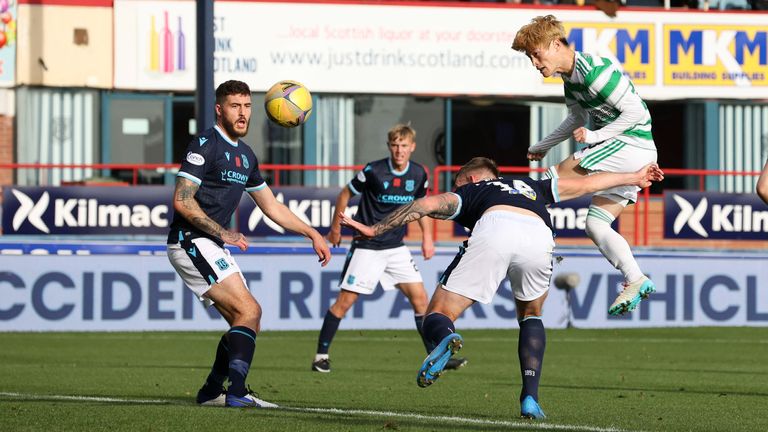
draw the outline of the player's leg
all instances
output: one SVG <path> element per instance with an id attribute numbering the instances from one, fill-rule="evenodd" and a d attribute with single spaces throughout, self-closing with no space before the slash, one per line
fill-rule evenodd
<path id="1" fill-rule="evenodd" d="M 256 336 L 260 329 L 261 307 L 248 290 L 242 274 L 238 272 L 230 275 L 211 287 L 204 295 L 213 301 L 214 305 L 230 325 L 227 337 L 229 348 L 228 376 L 230 385 L 227 391 L 226 405 L 236 407 L 273 407 L 277 405 L 266 402 L 256 397 L 246 385 L 247 378 L 254 355 Z"/>
<path id="2" fill-rule="evenodd" d="M 341 274 L 340 291 L 334 303 L 327 311 L 318 337 L 317 350 L 311 366 L 311 370 L 324 373 L 330 372 L 330 365 L 329 350 L 342 319 L 355 302 L 360 294 L 368 295 L 373 293 L 377 286 L 386 264 L 382 256 L 385 251 L 358 248 L 353 245 L 348 252 Z"/>
<path id="3" fill-rule="evenodd" d="M 549 167 L 544 176 L 547 178 L 568 178 L 584 176 L 589 173 L 579 165 L 579 161 L 573 154 L 556 165 Z"/>
<path id="4" fill-rule="evenodd" d="M 326 373 L 330 372 L 329 349 L 341 322 L 346 313 L 356 301 L 359 296 L 358 293 L 342 289 L 339 293 L 334 303 L 327 311 L 319 334 L 316 354 L 312 366 L 312 370 L 317 372 Z"/>
<path id="5" fill-rule="evenodd" d="M 209 239 L 188 235 L 180 238 L 178 243 L 168 245 L 168 258 L 185 283 L 207 307 L 213 304 L 215 300 L 210 295 L 211 290 L 218 292 L 225 289 L 221 287 L 221 283 L 235 284 L 240 295 L 248 295 L 242 311 L 228 307 L 218 307 L 220 312 L 231 326 L 243 326 L 246 332 L 255 334 L 258 330 L 260 311 L 257 304 L 246 288 L 244 280 L 237 264 L 226 249 L 220 247 Z M 198 391 L 197 402 L 202 405 L 224 405 L 226 398 L 224 384 L 230 375 L 230 355 L 233 351 L 230 331 L 219 340 L 213 366 L 202 388 Z M 231 300 L 222 296 L 223 302 Z M 246 347 L 246 357 L 249 351 Z"/>
<path id="6" fill-rule="evenodd" d="M 536 419 L 544 418 L 545 416 L 538 404 L 538 391 L 546 343 L 546 334 L 542 319 L 542 307 L 546 297 L 546 293 L 533 301 L 524 301 L 516 300 L 516 308 L 520 329 L 518 343 L 518 355 L 523 386 L 520 394 L 521 416 Z"/>
<path id="7" fill-rule="evenodd" d="M 654 284 L 644 275 L 632 253 L 629 243 L 622 235 L 615 231 L 611 225 L 631 201 L 636 202 L 639 188 L 634 186 L 622 186 L 595 193 L 586 219 L 586 232 L 608 261 L 621 272 L 625 279 L 624 290 L 609 309 L 609 314 L 616 315 L 634 310 L 641 299 L 646 297 L 655 290 Z M 618 141 L 613 141 L 591 149 L 586 149 L 576 154 L 582 167 L 589 170 L 611 172 L 630 172 L 641 168 L 647 164 L 656 161 L 657 155 L 656 151 L 630 146 Z"/>
<path id="8" fill-rule="evenodd" d="M 551 230 L 539 219 L 535 224 L 530 221 L 519 221 L 508 229 L 518 234 L 510 243 L 510 255 L 507 275 L 515 297 L 517 317 L 520 329 L 518 343 L 518 355 L 523 386 L 520 395 L 521 415 L 528 418 L 541 419 L 546 417 L 538 404 L 538 390 L 541 374 L 546 343 L 546 336 L 542 318 L 542 309 L 548 293 L 553 267 L 554 242 Z"/>
<path id="9" fill-rule="evenodd" d="M 436 381 L 446 368 L 453 355 L 462 348 L 463 342 L 462 336 L 455 332 L 454 321 L 475 301 L 462 295 L 445 290 L 442 285 L 438 285 L 430 303 L 424 322 L 422 331 L 425 339 L 435 346 L 422 363 L 417 375 L 417 384 L 421 387 L 427 387 Z"/>

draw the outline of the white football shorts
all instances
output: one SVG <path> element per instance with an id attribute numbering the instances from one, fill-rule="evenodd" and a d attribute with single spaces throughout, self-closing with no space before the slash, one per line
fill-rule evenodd
<path id="1" fill-rule="evenodd" d="M 637 171 L 646 165 L 657 161 L 657 151 L 630 145 L 617 140 L 609 140 L 602 143 L 591 145 L 574 153 L 573 157 L 579 161 L 579 165 L 591 173 L 602 172 L 624 173 Z M 595 193 L 594 196 L 603 196 L 626 205 L 628 201 L 637 202 L 637 194 L 641 189 L 636 186 L 619 186 Z"/>
<path id="2" fill-rule="evenodd" d="M 212 285 L 220 282 L 234 273 L 238 273 L 245 284 L 246 282 L 239 267 L 227 249 L 220 246 L 210 239 L 202 237 L 184 239 L 179 243 L 167 245 L 167 255 L 172 265 L 188 288 L 192 290 L 205 307 L 212 305 L 214 301 L 204 296 Z"/>
<path id="3" fill-rule="evenodd" d="M 540 217 L 501 210 L 486 213 L 478 220 L 470 238 L 460 247 L 460 251 L 440 278 L 440 284 L 447 290 L 484 304 L 491 302 L 504 278 L 508 278 L 515 298 L 521 301 L 532 301 L 546 293 L 549 288 L 553 265 L 552 261 L 555 243 L 551 230 Z"/>
<path id="4" fill-rule="evenodd" d="M 353 246 L 348 253 L 344 266 L 339 287 L 343 289 L 361 294 L 372 294 L 380 281 L 384 290 L 396 289 L 395 285 L 401 283 L 422 283 L 423 280 L 409 249 L 405 245 L 395 248 L 379 250 L 357 248 Z"/>

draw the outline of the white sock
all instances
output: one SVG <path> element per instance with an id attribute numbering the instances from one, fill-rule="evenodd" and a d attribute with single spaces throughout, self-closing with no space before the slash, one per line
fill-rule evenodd
<path id="1" fill-rule="evenodd" d="M 611 213 L 597 206 L 590 205 L 586 223 L 586 232 L 602 253 L 611 264 L 622 273 L 625 279 L 628 283 L 635 282 L 644 276 L 632 253 L 629 245 L 625 238 L 611 227 L 611 224 L 615 218 Z"/>
<path id="2" fill-rule="evenodd" d="M 315 357 L 314 361 L 316 362 L 322 360 L 327 359 L 329 358 L 329 354 L 316 354 Z"/>
<path id="3" fill-rule="evenodd" d="M 548 168 L 542 175 L 542 180 L 544 179 L 548 179 L 559 178 L 556 165 L 553 165 Z"/>

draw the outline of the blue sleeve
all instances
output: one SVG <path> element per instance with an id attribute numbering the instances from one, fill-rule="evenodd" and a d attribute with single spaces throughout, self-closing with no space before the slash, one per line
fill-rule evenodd
<path id="1" fill-rule="evenodd" d="M 366 165 L 364 169 L 358 172 L 354 178 L 347 184 L 351 192 L 355 195 L 360 195 L 364 191 L 366 187 L 367 181 L 372 170 L 370 165 Z"/>
<path id="2" fill-rule="evenodd" d="M 543 193 L 545 198 L 545 204 L 550 204 L 557 203 L 561 201 L 559 196 L 558 187 L 558 179 L 556 178 L 552 178 L 539 181 Z"/>
<path id="3" fill-rule="evenodd" d="M 213 153 L 210 149 L 214 147 L 200 144 L 196 137 L 189 144 L 177 176 L 185 178 L 199 185 L 201 185 L 209 166 L 215 163 Z"/>

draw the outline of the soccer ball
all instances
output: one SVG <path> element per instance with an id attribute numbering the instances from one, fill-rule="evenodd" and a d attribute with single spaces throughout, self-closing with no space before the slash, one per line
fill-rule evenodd
<path id="1" fill-rule="evenodd" d="M 295 81 L 285 80 L 275 84 L 267 91 L 264 102 L 266 111 L 268 118 L 277 124 L 284 127 L 295 127 L 304 123 L 310 117 L 312 110 L 312 98 L 310 93 L 304 85 Z"/>

